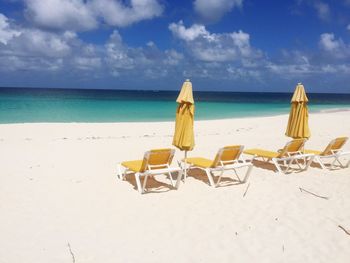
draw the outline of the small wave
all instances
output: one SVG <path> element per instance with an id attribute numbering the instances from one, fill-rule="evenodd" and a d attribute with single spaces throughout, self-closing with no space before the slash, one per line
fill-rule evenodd
<path id="1" fill-rule="evenodd" d="M 323 109 L 318 111 L 318 112 L 323 113 L 332 113 L 339 112 L 350 111 L 350 108 L 333 108 L 331 109 Z"/>

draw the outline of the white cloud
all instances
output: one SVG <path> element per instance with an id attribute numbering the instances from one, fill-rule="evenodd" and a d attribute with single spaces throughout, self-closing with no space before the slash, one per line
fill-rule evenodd
<path id="1" fill-rule="evenodd" d="M 290 78 L 294 78 L 297 76 L 310 75 L 308 74 L 316 73 L 314 67 L 309 64 L 280 64 L 270 63 L 267 67 L 273 74 L 277 74 L 280 77 L 290 79 Z"/>
<path id="2" fill-rule="evenodd" d="M 12 38 L 20 35 L 22 33 L 13 28 L 10 28 L 9 22 L 7 17 L 0 13 L 0 43 L 2 43 L 6 45 L 8 41 L 12 39 Z"/>
<path id="3" fill-rule="evenodd" d="M 341 38 L 337 39 L 336 39 L 334 34 L 332 33 L 323 33 L 322 35 L 321 33 L 319 44 L 322 50 L 326 51 L 330 56 L 338 58 L 345 58 L 349 56 L 350 56 L 350 45 L 345 44 Z"/>
<path id="4" fill-rule="evenodd" d="M 329 5 L 325 3 L 320 1 L 317 1 L 314 3 L 314 7 L 316 10 L 319 18 L 323 20 L 329 20 L 330 18 L 330 10 Z"/>
<path id="5" fill-rule="evenodd" d="M 171 49 L 172 50 L 166 50 L 165 53 L 166 57 L 165 58 L 164 63 L 168 65 L 178 65 L 184 58 L 183 54 L 180 53 L 175 50 Z"/>
<path id="6" fill-rule="evenodd" d="M 252 79 L 259 80 L 260 82 L 262 75 L 262 71 L 259 69 L 253 69 L 253 70 L 237 67 L 236 67 L 229 65 L 226 70 L 229 74 L 228 77 L 232 79 L 238 79 L 251 81 Z"/>
<path id="7" fill-rule="evenodd" d="M 115 30 L 111 35 L 109 41 L 105 44 L 104 55 L 104 61 L 111 74 L 115 76 L 120 76 L 124 74 L 134 74 L 138 76 L 142 75 L 148 78 L 156 78 L 158 72 L 158 78 L 170 74 L 176 65 L 178 65 L 184 58 L 182 54 L 172 49 L 163 51 L 159 50 L 154 42 L 150 42 L 146 43 L 146 47 L 132 48 L 123 43 L 122 37 L 120 36 L 119 32 Z"/>
<path id="8" fill-rule="evenodd" d="M 98 0 L 92 0 L 89 5 L 92 10 L 94 10 L 97 15 L 103 18 L 105 22 L 109 25 L 123 27 L 142 20 L 152 19 L 161 15 L 163 11 L 163 7 L 159 4 L 157 0 L 130 0 L 130 6 L 126 6 L 123 2 L 125 1 Z"/>
<path id="9" fill-rule="evenodd" d="M 177 37 L 183 40 L 188 41 L 192 41 L 199 37 L 200 36 L 206 37 L 210 36 L 209 32 L 205 29 L 205 26 L 196 24 L 192 25 L 190 28 L 186 28 L 183 23 L 183 21 L 179 21 L 178 23 L 171 23 L 169 26 L 170 31 Z"/>
<path id="10" fill-rule="evenodd" d="M 21 35 L 11 42 L 11 46 L 13 50 L 17 50 L 24 53 L 29 54 L 41 56 L 52 57 L 63 57 L 69 54 L 71 50 L 68 42 L 71 39 L 66 39 L 65 34 L 59 35 L 34 29 L 26 29 L 22 31 Z"/>
<path id="11" fill-rule="evenodd" d="M 350 23 L 347 27 L 348 30 L 350 30 Z"/>
<path id="12" fill-rule="evenodd" d="M 342 40 L 336 40 L 334 34 L 332 33 L 325 33 L 320 35 L 320 42 L 321 48 L 327 51 L 334 51 L 339 49 L 344 44 Z"/>
<path id="13" fill-rule="evenodd" d="M 182 21 L 179 22 L 170 24 L 169 29 L 175 37 L 185 41 L 187 47 L 190 52 L 195 58 L 203 61 L 214 62 L 234 61 L 235 60 L 255 58 L 261 57 L 261 52 L 250 47 L 250 35 L 240 30 L 237 32 L 216 34 L 208 32 L 204 25 L 193 25 L 187 29 L 184 25 Z"/>
<path id="14" fill-rule="evenodd" d="M 96 68 L 99 68 L 101 65 L 101 58 L 97 57 L 91 57 L 93 58 L 85 57 L 75 57 L 73 60 L 73 62 L 78 69 L 84 70 L 88 70 Z"/>
<path id="15" fill-rule="evenodd" d="M 0 68 L 7 70 L 57 70 L 63 66 L 64 61 L 63 59 L 68 58 L 72 51 L 74 45 L 78 44 L 79 41 L 76 34 L 73 32 L 68 31 L 60 33 L 52 33 L 33 28 L 26 28 L 16 25 L 9 20 L 2 14 L 0 14 L 0 25 L 1 23 L 0 36 L 3 36 L 4 27 L 6 33 L 11 32 L 11 34 L 7 34 L 5 39 L 0 37 L 0 54 L 1 58 L 0 63 Z M 4 20 L 7 23 L 3 23 Z"/>
<path id="16" fill-rule="evenodd" d="M 172 49 L 163 51 L 158 49 L 155 43 L 151 41 L 143 47 L 139 47 L 135 48 L 127 46 L 123 41 L 119 33 L 115 30 L 111 35 L 108 41 L 103 45 L 97 45 L 85 43 L 79 39 L 77 34 L 71 31 L 58 32 L 51 32 L 33 28 L 28 28 L 16 25 L 0 12 L 0 71 L 35 71 L 39 72 L 56 71 L 62 74 L 67 73 L 87 71 L 92 72 L 94 76 L 122 76 L 126 75 L 143 76 L 147 78 L 156 78 L 159 71 L 159 77 L 172 73 L 178 64 L 182 62 L 184 58 L 182 54 Z"/>
<path id="17" fill-rule="evenodd" d="M 134 60 L 128 53 L 128 49 L 123 45 L 122 40 L 122 39 L 119 33 L 115 30 L 110 37 L 109 41 L 108 42 L 105 46 L 106 50 L 106 61 L 108 65 L 112 68 L 113 68 L 113 71 L 117 71 L 121 69 L 133 69 L 136 65 Z"/>
<path id="18" fill-rule="evenodd" d="M 197 13 L 204 19 L 209 22 L 211 22 L 219 20 L 224 14 L 229 12 L 235 7 L 241 7 L 243 2 L 243 0 L 195 0 L 194 3 L 194 8 Z"/>
<path id="19" fill-rule="evenodd" d="M 161 15 L 163 11 L 163 7 L 155 0 L 131 0 L 129 5 L 125 5 L 125 1 L 109 0 L 37 0 L 24 0 L 26 5 L 26 14 L 28 18 L 36 24 L 44 28 L 79 31 L 89 30 L 97 28 L 100 20 L 103 20 L 107 25 L 123 27 L 139 21 L 156 17 Z"/>
<path id="20" fill-rule="evenodd" d="M 37 56 L 35 55 L 50 57 L 61 57 L 66 55 L 70 52 L 70 48 L 69 43 L 76 39 L 76 34 L 69 31 L 57 34 L 43 31 L 37 29 L 29 28 L 24 28 L 10 23 L 7 17 L 0 13 L 0 42 L 6 46 L 0 51 L 15 54 L 20 54 L 22 55 L 27 54 L 30 56 Z"/>
<path id="21" fill-rule="evenodd" d="M 89 30 L 97 27 L 97 21 L 92 9 L 91 10 L 88 6 L 85 1 L 81 0 L 24 0 L 26 5 L 26 13 L 29 18 L 36 24 L 42 27 L 48 28 L 68 30 Z"/>
<path id="22" fill-rule="evenodd" d="M 309 8 L 311 8 L 315 11 L 317 16 L 320 20 L 327 21 L 329 22 L 331 20 L 332 14 L 331 8 L 329 2 L 331 1 L 317 0 L 295 0 L 295 5 L 292 9 L 292 13 L 297 15 L 301 15 L 310 16 L 310 14 L 308 11 Z M 339 14 L 334 14 L 337 15 Z"/>

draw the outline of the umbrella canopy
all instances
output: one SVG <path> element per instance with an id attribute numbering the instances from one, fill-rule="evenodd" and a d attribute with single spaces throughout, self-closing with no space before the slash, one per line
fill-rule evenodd
<path id="1" fill-rule="evenodd" d="M 179 95 L 176 101 L 178 104 L 176 115 L 175 131 L 173 139 L 173 145 L 182 150 L 188 151 L 193 149 L 194 145 L 194 133 L 193 129 L 194 117 L 194 112 L 195 108 L 194 103 L 192 89 L 192 83 L 187 79 L 183 84 Z"/>
<path id="2" fill-rule="evenodd" d="M 297 85 L 291 101 L 291 108 L 289 116 L 288 124 L 287 129 L 285 135 L 289 137 L 296 138 L 309 138 L 311 134 L 308 123 L 308 107 L 307 105 L 308 99 L 305 92 L 304 86 L 300 83 Z"/>

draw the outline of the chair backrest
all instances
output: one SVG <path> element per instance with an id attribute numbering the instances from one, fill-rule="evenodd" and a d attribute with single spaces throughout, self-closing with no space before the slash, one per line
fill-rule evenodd
<path id="1" fill-rule="evenodd" d="M 240 156 L 243 151 L 244 146 L 240 145 L 235 145 L 231 146 L 226 146 L 220 149 L 219 150 L 211 166 L 214 167 L 216 167 L 222 164 L 231 164 L 238 160 Z"/>
<path id="2" fill-rule="evenodd" d="M 329 155 L 334 153 L 331 151 L 337 151 L 341 149 L 347 141 L 348 139 L 348 137 L 338 137 L 330 142 L 325 149 L 321 154 L 322 155 Z"/>
<path id="3" fill-rule="evenodd" d="M 285 146 L 280 152 L 279 156 L 277 157 L 282 157 L 286 156 L 291 153 L 294 153 L 302 151 L 302 149 L 306 141 L 306 139 L 293 139 L 292 141 L 288 142 Z"/>
<path id="4" fill-rule="evenodd" d="M 168 167 L 171 163 L 173 159 L 175 151 L 174 149 L 166 148 L 164 149 L 154 149 L 146 152 L 144 156 L 143 161 L 141 168 L 141 172 L 145 172 L 143 171 L 150 169 L 148 168 L 155 169 L 163 169 Z"/>

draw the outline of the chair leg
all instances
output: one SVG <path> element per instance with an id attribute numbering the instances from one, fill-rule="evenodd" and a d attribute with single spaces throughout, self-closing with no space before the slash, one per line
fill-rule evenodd
<path id="1" fill-rule="evenodd" d="M 146 188 L 146 186 L 147 180 L 149 175 L 147 173 L 144 177 L 143 185 L 142 188 L 142 192 L 144 192 Z"/>
<path id="2" fill-rule="evenodd" d="M 236 170 L 237 169 L 233 169 L 234 172 L 239 182 L 242 183 L 243 182 L 240 178 Z"/>
<path id="3" fill-rule="evenodd" d="M 174 187 L 174 182 L 170 171 L 168 174 L 169 175 L 172 187 Z"/>
<path id="4" fill-rule="evenodd" d="M 302 167 L 299 163 L 299 159 L 297 160 L 295 160 L 295 162 L 301 171 L 302 170 L 304 169 Z M 305 158 L 303 160 L 305 163 Z M 294 162 L 293 161 L 293 163 L 294 163 Z"/>
<path id="5" fill-rule="evenodd" d="M 118 177 L 121 181 L 123 179 L 123 175 L 122 168 L 121 164 L 117 164 L 117 171 Z"/>
<path id="6" fill-rule="evenodd" d="M 215 184 L 212 176 L 210 172 L 210 169 L 205 169 L 205 171 L 206 173 L 211 186 L 214 187 L 215 187 Z"/>
<path id="7" fill-rule="evenodd" d="M 279 164 L 278 163 L 277 159 L 273 158 L 272 157 L 272 161 L 277 169 L 279 174 L 282 174 L 283 172 Z"/>
<path id="8" fill-rule="evenodd" d="M 339 164 L 341 168 L 346 168 L 346 166 L 345 166 L 340 162 L 339 157 L 340 156 L 335 156 L 335 161 L 333 162 L 337 161 Z"/>
<path id="9" fill-rule="evenodd" d="M 311 164 L 314 160 L 314 158 L 317 156 L 310 156 L 312 157 L 308 157 L 310 158 L 306 164 L 304 169 L 302 170 L 306 170 L 305 171 L 309 168 Z"/>
<path id="10" fill-rule="evenodd" d="M 254 165 L 249 165 L 248 169 L 247 170 L 244 178 L 242 182 L 242 183 L 246 183 L 251 173 L 253 166 Z"/>
<path id="11" fill-rule="evenodd" d="M 337 160 L 337 158 L 338 157 L 334 156 L 334 160 L 332 162 L 330 166 L 330 170 L 333 170 L 334 168 L 334 166 Z"/>
<path id="12" fill-rule="evenodd" d="M 182 178 L 183 176 L 183 170 L 180 170 L 178 173 L 178 178 L 177 176 L 176 184 L 175 188 L 178 189 Z"/>
<path id="13" fill-rule="evenodd" d="M 142 195 L 143 191 L 140 180 L 140 173 L 135 173 L 135 178 L 138 190 Z"/>
<path id="14" fill-rule="evenodd" d="M 288 173 L 290 171 L 292 163 L 293 164 L 295 160 L 296 159 L 293 159 L 288 162 L 286 163 L 288 164 L 285 170 L 284 169 L 284 173 Z"/>
<path id="15" fill-rule="evenodd" d="M 222 175 L 223 177 L 224 170 L 222 170 L 220 174 L 218 176 L 217 182 L 213 184 L 215 184 L 215 187 L 217 187 L 221 181 Z M 213 172 L 211 172 L 209 173 L 213 176 L 211 177 L 215 176 Z M 214 179 L 213 180 L 214 182 Z"/>
<path id="16" fill-rule="evenodd" d="M 322 169 L 326 169 L 326 168 L 321 159 L 321 157 L 317 156 L 315 156 L 315 160 L 319 163 Z"/>
<path id="17" fill-rule="evenodd" d="M 186 165 L 184 163 L 184 165 L 179 161 L 177 161 L 179 168 L 181 168 L 182 171 L 184 171 L 186 169 Z M 187 178 L 186 179 L 187 175 L 187 171 L 186 173 L 184 172 L 182 172 L 183 178 L 184 182 L 185 182 Z"/>

